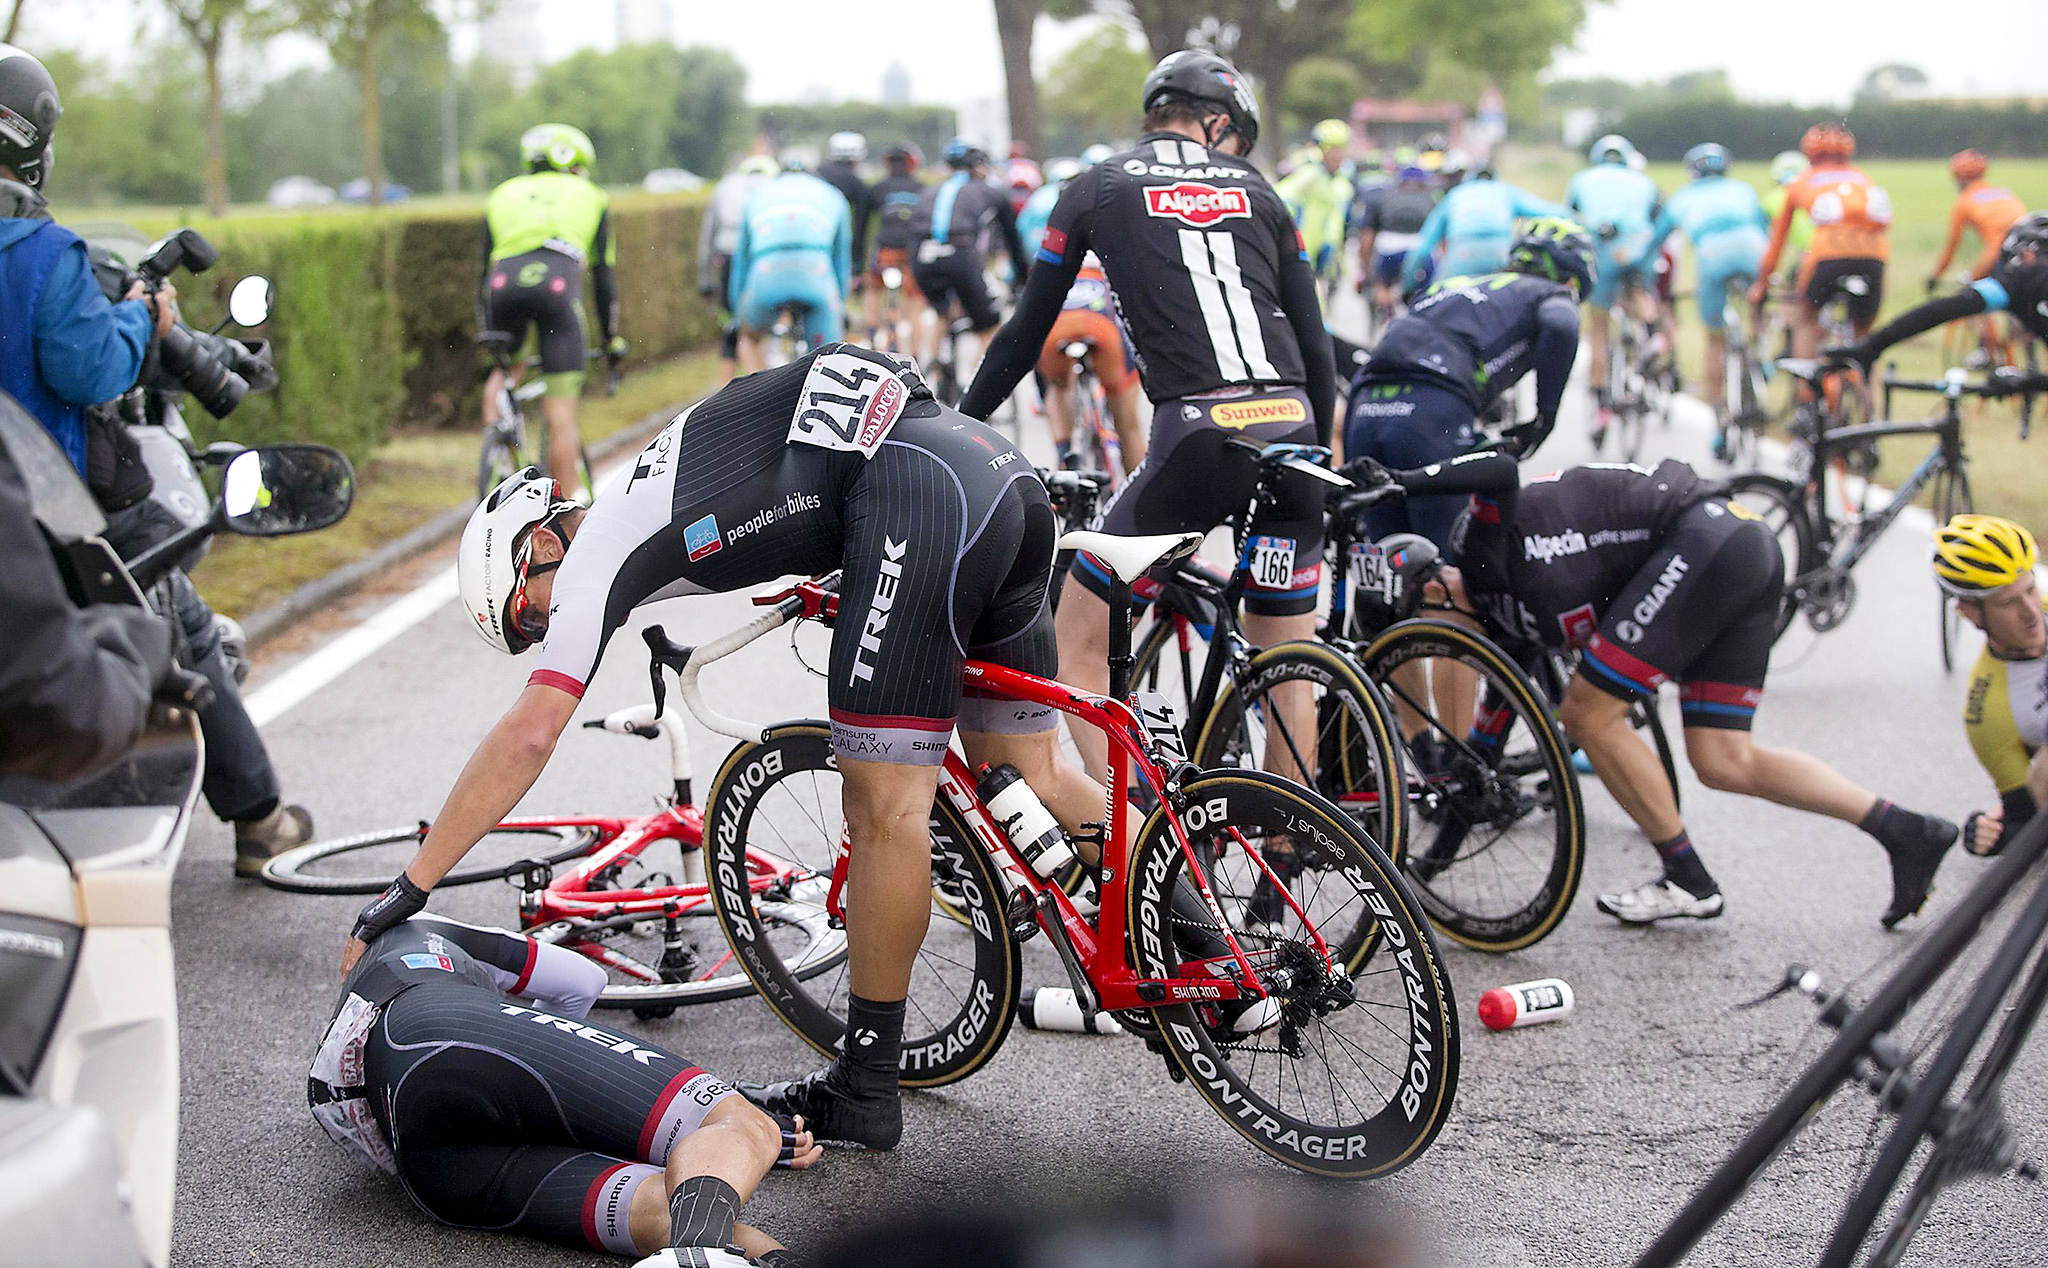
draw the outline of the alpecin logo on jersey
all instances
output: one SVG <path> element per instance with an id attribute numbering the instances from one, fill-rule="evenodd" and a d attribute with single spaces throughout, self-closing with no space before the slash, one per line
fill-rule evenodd
<path id="1" fill-rule="evenodd" d="M 1169 186 L 1146 187 L 1145 192 L 1148 213 L 1155 217 L 1176 219 L 1192 227 L 1206 227 L 1227 219 L 1251 217 L 1250 196 L 1243 188 L 1222 188 L 1202 182 L 1181 181 Z"/>

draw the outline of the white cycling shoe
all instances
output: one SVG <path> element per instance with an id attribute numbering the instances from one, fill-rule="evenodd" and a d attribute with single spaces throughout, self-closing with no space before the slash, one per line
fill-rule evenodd
<path id="1" fill-rule="evenodd" d="M 1722 915 L 1725 906 L 1723 895 L 1717 892 L 1703 898 L 1695 896 L 1673 881 L 1661 877 L 1625 892 L 1600 895 L 1595 903 L 1599 909 L 1626 924 L 1645 925 L 1672 918 L 1711 919 Z"/>
<path id="2" fill-rule="evenodd" d="M 723 1248 L 692 1247 L 688 1248 L 666 1248 L 637 1262 L 632 1268 L 755 1268 L 757 1261 L 747 1257 L 736 1248 L 729 1247 Z"/>

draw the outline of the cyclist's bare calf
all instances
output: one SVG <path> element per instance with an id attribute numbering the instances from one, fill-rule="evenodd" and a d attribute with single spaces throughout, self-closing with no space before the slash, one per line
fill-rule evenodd
<path id="1" fill-rule="evenodd" d="M 634 1193 L 628 1218 L 631 1235 L 640 1254 L 652 1254 L 672 1244 L 671 1199 L 690 1179 L 710 1176 L 732 1187 L 741 1205 L 749 1201 L 760 1180 L 774 1166 L 783 1148 L 782 1128 L 772 1117 L 738 1096 L 728 1096 L 705 1114 L 702 1124 L 679 1142 L 668 1157 L 661 1187 L 643 1183 Z M 735 1223 L 729 1241 L 754 1259 L 784 1247 L 773 1238 L 746 1223 Z M 790 1167 L 804 1170 L 817 1164 L 823 1153 L 807 1131 L 799 1131 L 793 1143 Z"/>

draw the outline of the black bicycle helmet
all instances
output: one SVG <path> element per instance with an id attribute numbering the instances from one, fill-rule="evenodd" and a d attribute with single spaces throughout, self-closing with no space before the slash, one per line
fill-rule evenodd
<path id="1" fill-rule="evenodd" d="M 1142 97 L 1142 108 L 1148 112 L 1164 102 L 1181 101 L 1220 108 L 1228 115 L 1230 129 L 1243 136 L 1247 149 L 1256 144 L 1260 123 L 1257 103 L 1248 81 L 1226 59 L 1204 50 L 1184 49 L 1164 57 L 1146 77 Z"/>
<path id="2" fill-rule="evenodd" d="M 1578 298 L 1584 299 L 1594 286 L 1597 276 L 1597 259 L 1591 236 L 1575 222 L 1558 217 L 1539 217 L 1527 223 L 1512 244 L 1507 261 L 1508 270 L 1543 277 L 1573 286 Z"/>
<path id="3" fill-rule="evenodd" d="M 2000 263 L 2008 262 L 2020 252 L 2030 248 L 2043 255 L 2048 255 L 2048 212 L 2036 212 L 2022 217 L 2009 228 L 2002 242 L 2000 250 Z"/>
<path id="4" fill-rule="evenodd" d="M 40 60 L 12 44 L 0 44 L 0 164 L 12 170 L 21 183 L 40 190 L 52 161 L 53 132 L 62 111 L 57 86 Z"/>

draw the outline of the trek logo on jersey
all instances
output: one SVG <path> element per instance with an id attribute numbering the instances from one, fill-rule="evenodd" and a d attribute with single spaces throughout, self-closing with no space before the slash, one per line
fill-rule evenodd
<path id="1" fill-rule="evenodd" d="M 714 515 L 707 514 L 684 529 L 684 543 L 689 561 L 694 562 L 723 548 L 720 530 Z"/>
<path id="2" fill-rule="evenodd" d="M 1227 219 L 1251 218 L 1250 194 L 1243 188 L 1222 188 L 1197 181 L 1181 181 L 1169 186 L 1146 187 L 1145 192 L 1148 214 L 1155 217 L 1176 219 L 1190 227 L 1206 227 Z"/>
<path id="3" fill-rule="evenodd" d="M 1209 408 L 1211 420 L 1222 427 L 1237 430 L 1260 424 L 1288 422 L 1299 423 L 1307 420 L 1308 415 L 1305 405 L 1300 400 L 1289 397 L 1267 400 L 1218 403 Z"/>
<path id="4" fill-rule="evenodd" d="M 1526 535 L 1523 543 L 1525 560 L 1537 560 L 1547 564 L 1557 558 L 1582 553 L 1588 549 L 1588 543 L 1584 534 L 1576 529 L 1553 535 L 1539 534 Z"/>
<path id="5" fill-rule="evenodd" d="M 885 538 L 882 561 L 879 567 L 874 597 L 860 636 L 851 675 L 854 681 L 872 680 L 874 672 L 873 662 L 870 658 L 881 650 L 881 639 L 890 618 L 903 570 L 903 561 L 907 554 L 907 542 Z"/>
<path id="6" fill-rule="evenodd" d="M 436 970 L 453 973 L 454 966 L 450 958 L 444 955 L 414 953 L 401 956 L 402 963 L 409 968 L 423 970 Z"/>

